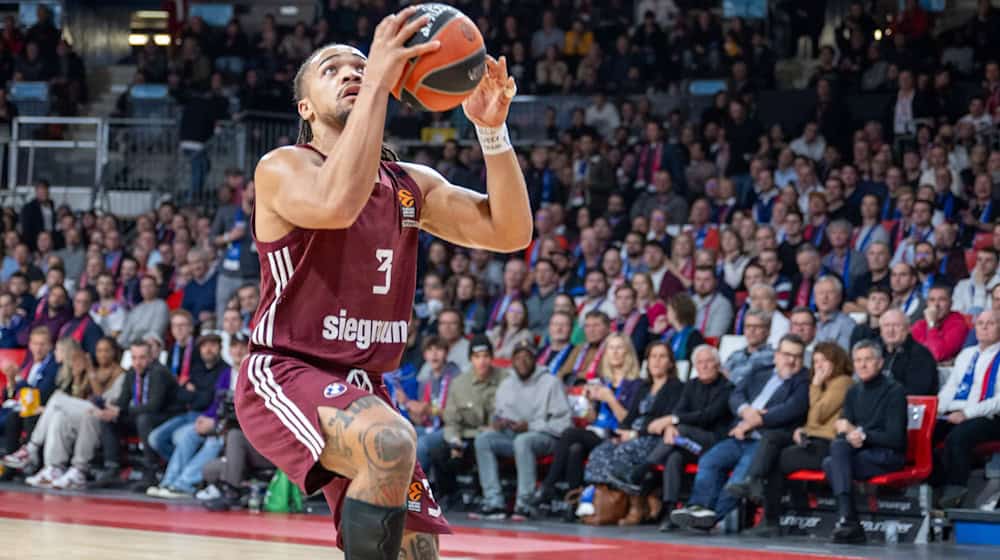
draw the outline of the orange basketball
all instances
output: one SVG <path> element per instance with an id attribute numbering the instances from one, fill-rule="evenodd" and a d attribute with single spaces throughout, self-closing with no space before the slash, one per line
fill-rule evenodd
<path id="1" fill-rule="evenodd" d="M 471 19 L 452 6 L 438 3 L 420 4 L 410 20 L 426 15 L 430 18 L 427 24 L 416 32 L 407 42 L 408 47 L 434 40 L 440 41 L 441 47 L 434 52 L 417 57 L 408 62 L 401 78 L 391 92 L 396 98 L 416 109 L 431 111 L 446 111 L 458 106 L 476 87 L 484 75 L 486 54 L 483 37 Z"/>

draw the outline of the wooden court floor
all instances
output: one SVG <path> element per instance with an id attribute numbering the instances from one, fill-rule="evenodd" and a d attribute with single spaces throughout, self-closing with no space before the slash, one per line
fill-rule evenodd
<path id="1" fill-rule="evenodd" d="M 252 514 L 245 512 L 211 513 L 196 505 L 67 494 L 0 489 L 0 560 L 338 560 L 344 557 L 335 547 L 335 534 L 330 517 L 321 515 Z M 586 527 L 507 523 L 473 526 L 456 519 L 455 534 L 441 536 L 442 560 L 599 560 L 779 560 L 846 559 L 919 560 L 926 558 L 998 558 L 989 552 L 977 550 L 970 554 L 953 550 L 944 554 L 908 547 L 890 551 L 880 547 L 854 547 L 850 550 L 830 550 L 828 546 L 800 546 L 790 542 L 750 540 L 692 540 L 683 536 L 665 537 L 656 532 L 625 539 L 618 527 L 596 532 Z"/>

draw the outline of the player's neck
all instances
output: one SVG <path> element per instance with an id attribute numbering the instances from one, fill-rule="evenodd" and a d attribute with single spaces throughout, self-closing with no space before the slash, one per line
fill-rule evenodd
<path id="1" fill-rule="evenodd" d="M 315 122 L 313 125 L 313 135 L 312 139 L 309 143 L 323 154 L 328 155 L 332 152 L 341 135 L 342 131 L 326 126 L 316 126 Z"/>

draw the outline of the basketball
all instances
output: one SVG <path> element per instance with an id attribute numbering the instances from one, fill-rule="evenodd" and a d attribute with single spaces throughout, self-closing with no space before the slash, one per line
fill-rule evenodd
<path id="1" fill-rule="evenodd" d="M 427 15 L 430 20 L 409 39 L 406 46 L 410 47 L 433 40 L 439 40 L 441 45 L 438 50 L 412 59 L 407 65 L 392 92 L 396 98 L 416 109 L 430 111 L 446 111 L 460 105 L 465 98 L 472 93 L 484 75 L 486 54 L 483 37 L 473 21 L 459 10 L 446 4 L 429 3 L 420 5 L 408 20 Z"/>

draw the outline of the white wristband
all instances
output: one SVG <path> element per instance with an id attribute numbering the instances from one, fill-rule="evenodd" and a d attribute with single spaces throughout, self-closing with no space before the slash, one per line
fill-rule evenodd
<path id="1" fill-rule="evenodd" d="M 478 139 L 484 155 L 494 155 L 502 153 L 513 149 L 509 137 L 506 122 L 504 124 L 498 127 L 482 127 L 478 125 L 475 126 Z"/>

